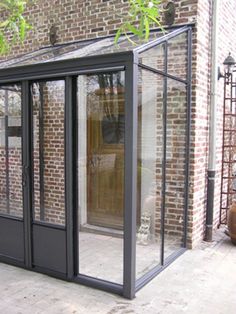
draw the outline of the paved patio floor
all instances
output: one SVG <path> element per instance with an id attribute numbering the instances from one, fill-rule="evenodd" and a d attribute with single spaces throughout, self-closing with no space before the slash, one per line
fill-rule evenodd
<path id="1" fill-rule="evenodd" d="M 143 314 L 147 313 L 152 314 L 166 313 L 175 314 L 182 313 L 201 314 L 236 314 L 236 297 L 235 293 L 236 283 L 236 246 L 232 245 L 228 237 L 226 237 L 221 229 L 215 235 L 215 241 L 211 243 L 202 243 L 198 248 L 188 251 L 138 293 L 135 299 L 130 301 L 114 295 L 79 285 L 58 280 L 39 274 L 3 264 L 0 264 L 0 314 L 7 314 L 28 314 L 46 313 L 99 314 Z"/>

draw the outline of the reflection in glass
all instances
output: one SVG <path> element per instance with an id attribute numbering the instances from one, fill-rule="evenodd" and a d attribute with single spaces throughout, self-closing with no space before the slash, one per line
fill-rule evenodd
<path id="1" fill-rule="evenodd" d="M 96 39 L 69 43 L 61 45 L 57 45 L 53 47 L 45 48 L 29 53 L 19 57 L 4 61 L 0 63 L 0 68 L 18 67 L 21 66 L 28 65 L 65 60 L 84 57 L 87 56 L 94 56 L 115 53 L 126 51 L 131 51 L 136 47 L 125 36 L 121 36 L 117 44 L 114 43 L 114 37 L 109 37 L 100 39 L 96 38 Z M 162 36 L 164 34 L 161 32 L 151 32 L 149 39 L 150 41 L 154 40 Z M 131 36 L 131 40 L 135 41 L 139 47 L 143 44 L 146 44 L 146 41 L 141 41 L 135 36 Z"/>
<path id="2" fill-rule="evenodd" d="M 174 252 L 183 246 L 184 234 L 184 222 L 185 178 L 186 156 L 186 142 L 187 108 L 186 88 L 185 84 L 169 79 L 167 81 L 167 129 L 166 174 L 166 191 L 165 196 L 166 200 L 165 215 L 165 259 Z"/>
<path id="3" fill-rule="evenodd" d="M 79 197 L 79 273 L 90 276 L 122 284 L 123 282 L 123 221 L 124 199 L 124 125 L 125 110 L 124 106 L 125 102 L 124 97 L 124 72 L 116 72 L 114 73 L 106 73 L 78 77 L 78 182 L 79 189 L 78 193 Z"/>
<path id="4" fill-rule="evenodd" d="M 187 60 L 188 53 L 187 32 L 185 32 L 169 40 L 168 41 L 168 66 L 167 73 L 179 78 L 186 80 L 187 78 L 187 64 L 188 58 Z"/>
<path id="5" fill-rule="evenodd" d="M 65 93 L 65 85 L 64 81 L 50 81 L 46 82 L 33 83 L 31 87 L 31 91 L 33 110 L 33 152 L 34 174 L 34 220 L 52 223 L 54 224 L 65 225 L 65 198 L 64 161 L 64 115 Z"/>
<path id="6" fill-rule="evenodd" d="M 139 75 L 139 81 L 138 128 L 138 197 L 137 220 L 137 233 L 136 256 L 136 275 L 137 279 L 156 266 L 160 264 L 161 238 L 160 233 L 162 184 L 162 168 L 163 146 L 163 95 L 162 91 L 163 85 L 163 78 L 149 71 L 144 70 L 140 70 Z"/>
<path id="7" fill-rule="evenodd" d="M 23 214 L 22 180 L 22 153 L 21 149 L 22 147 L 21 112 L 22 108 L 21 101 L 21 89 L 19 85 L 8 86 L 0 87 L 0 213 L 2 213 L 22 218 Z"/>
<path id="8" fill-rule="evenodd" d="M 164 72 L 165 67 L 164 44 L 159 44 L 161 45 L 156 46 L 145 51 L 139 54 L 139 63 L 143 64 L 150 67 L 158 70 Z"/>

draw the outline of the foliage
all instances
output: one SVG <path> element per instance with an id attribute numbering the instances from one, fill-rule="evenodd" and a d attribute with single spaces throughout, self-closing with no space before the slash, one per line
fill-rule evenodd
<path id="1" fill-rule="evenodd" d="M 162 0 L 128 0 L 129 4 L 129 10 L 125 17 L 124 22 L 117 32 L 115 38 L 115 42 L 116 44 L 123 33 L 133 45 L 137 43 L 131 38 L 130 34 L 136 35 L 139 40 L 148 40 L 150 35 L 150 27 L 154 25 L 160 28 L 164 31 L 160 19 Z M 0 27 L 0 54 L 6 53 L 14 43 L 18 41 L 23 42 L 29 29 L 31 29 L 31 25 L 27 21 L 23 15 L 27 4 L 34 1 L 32 0 L 0 0 L 0 12 L 1 16 Z"/>
<path id="2" fill-rule="evenodd" d="M 131 43 L 135 45 L 137 43 L 131 39 L 130 33 L 136 35 L 139 40 L 148 40 L 150 35 L 150 26 L 154 25 L 160 28 L 164 32 L 161 22 L 161 16 L 160 18 L 162 0 L 128 0 L 129 4 L 129 9 L 126 20 L 118 30 L 115 37 L 115 42 L 116 44 L 123 33 Z"/>
<path id="3" fill-rule="evenodd" d="M 14 43 L 18 41 L 23 42 L 26 36 L 27 31 L 32 28 L 31 26 L 24 17 L 23 14 L 25 10 L 26 6 L 31 0 L 0 0 L 0 4 L 1 16 L 2 16 L 0 24 L 0 54 L 6 53 Z"/>

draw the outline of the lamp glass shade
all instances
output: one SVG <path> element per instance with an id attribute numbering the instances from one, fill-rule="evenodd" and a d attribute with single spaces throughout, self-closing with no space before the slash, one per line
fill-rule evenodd
<path id="1" fill-rule="evenodd" d="M 229 54 L 226 59 L 225 59 L 223 63 L 224 65 L 225 73 L 230 74 L 231 74 L 236 63 L 234 59 L 231 55 L 231 53 L 229 53 Z"/>

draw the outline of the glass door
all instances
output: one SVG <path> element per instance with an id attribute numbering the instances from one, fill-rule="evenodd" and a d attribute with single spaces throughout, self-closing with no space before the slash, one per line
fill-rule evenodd
<path id="1" fill-rule="evenodd" d="M 0 86 L 0 256 L 4 259 L 13 259 L 18 262 L 24 262 L 24 243 L 23 220 L 23 196 L 22 179 L 24 179 L 22 175 L 22 107 L 21 84 L 14 84 L 12 85 L 8 85 Z"/>
<path id="2" fill-rule="evenodd" d="M 53 272 L 66 273 L 66 235 L 65 212 L 65 148 L 64 125 L 65 91 L 65 80 L 35 81 L 31 86 L 32 124 L 32 131 L 33 147 L 32 151 L 33 167 L 33 212 L 32 235 L 33 257 L 32 261 L 33 267 Z"/>

